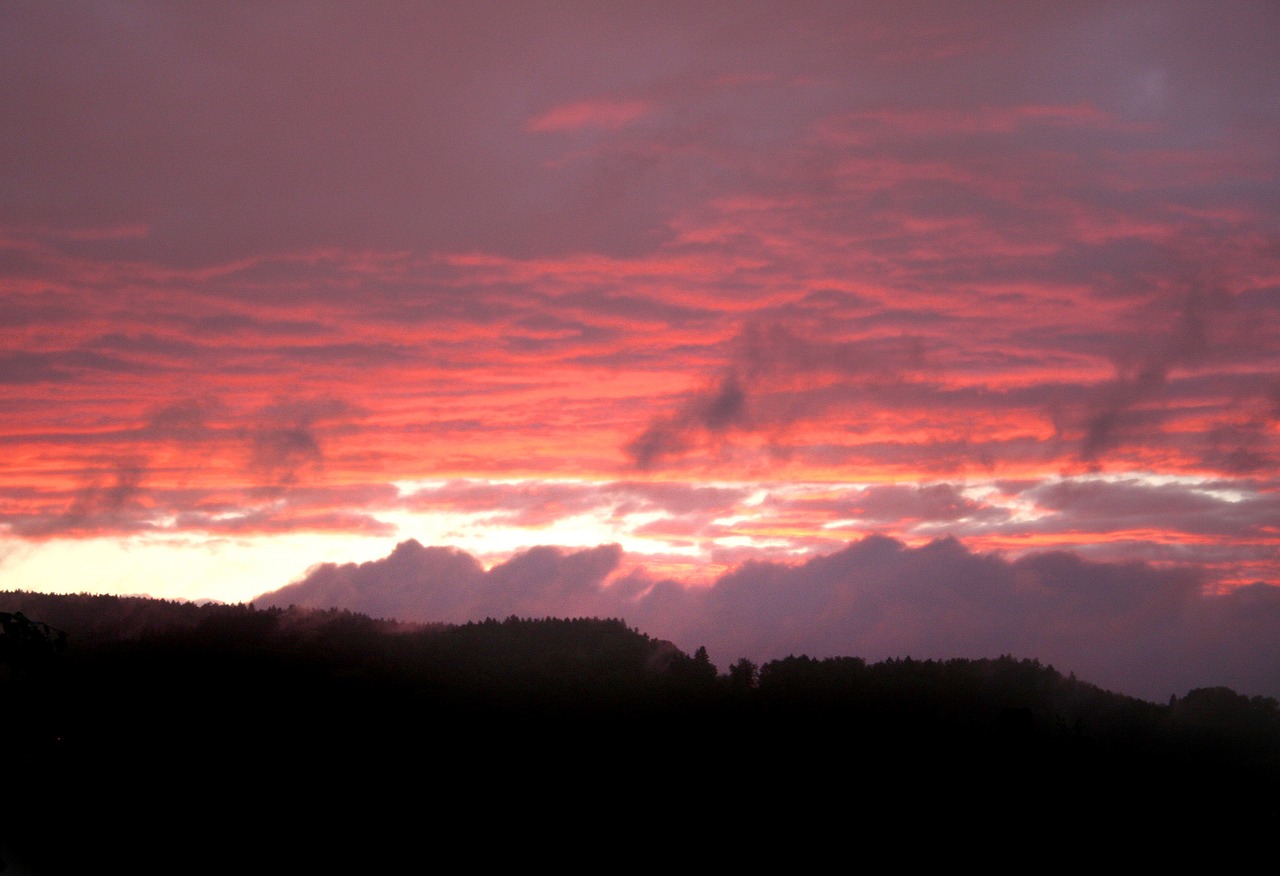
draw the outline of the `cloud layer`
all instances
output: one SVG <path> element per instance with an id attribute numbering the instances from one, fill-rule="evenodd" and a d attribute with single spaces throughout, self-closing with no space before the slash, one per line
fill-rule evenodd
<path id="1" fill-rule="evenodd" d="M 172 592 L 171 549 L 208 566 L 225 546 L 250 546 L 276 569 L 290 536 L 360 539 L 364 558 L 407 538 L 458 545 L 490 564 L 538 544 L 620 544 L 659 576 L 705 585 L 747 560 L 791 562 L 830 554 L 869 532 L 918 547 L 949 534 L 975 553 L 1067 549 L 1092 562 L 1141 561 L 1170 574 L 1193 566 L 1212 592 L 1280 580 L 1280 53 L 1280 10 L 1272 2 L 1107 4 L 903 3 L 606 4 L 570 1 L 521 4 L 252 4 L 228 8 L 114 2 L 4 3 L 0 13 L 0 584 L 35 589 L 69 544 L 111 543 L 123 559 L 59 578 L 117 592 Z M 319 558 L 306 550 L 289 558 L 298 570 Z"/>
<path id="2" fill-rule="evenodd" d="M 914 549 L 884 536 L 868 536 L 835 552 L 801 562 L 749 561 L 702 588 L 654 578 L 642 569 L 625 570 L 617 544 L 577 550 L 537 546 L 487 570 L 472 556 L 457 549 L 403 542 L 386 558 L 359 564 L 320 564 L 299 581 L 257 599 L 256 605 L 338 606 L 374 615 L 422 621 L 462 621 L 514 615 L 622 617 L 652 635 L 669 638 L 688 650 L 705 644 L 722 667 L 743 655 L 759 662 L 791 655 L 937 658 L 1013 656 L 1034 657 L 1106 687 L 1157 700 L 1201 686 L 1228 685 L 1250 694 L 1280 695 L 1280 589 L 1260 584 L 1219 595 L 1205 595 L 1193 570 L 1159 570 L 1144 563 L 1095 563 L 1065 552 L 1036 553 L 1012 562 L 997 555 L 972 553 L 953 539 L 940 539 Z"/>

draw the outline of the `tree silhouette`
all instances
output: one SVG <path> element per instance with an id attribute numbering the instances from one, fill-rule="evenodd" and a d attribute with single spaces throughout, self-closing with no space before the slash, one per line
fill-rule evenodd
<path id="1" fill-rule="evenodd" d="M 44 623 L 30 620 L 20 612 L 0 612 L 0 661 L 14 669 L 23 669 L 43 660 L 66 648 L 66 633 L 55 629 Z"/>
<path id="2" fill-rule="evenodd" d="M 756 664 L 747 658 L 743 657 L 730 666 L 728 674 L 730 685 L 734 690 L 747 691 L 754 689 L 757 685 L 759 676 Z"/>

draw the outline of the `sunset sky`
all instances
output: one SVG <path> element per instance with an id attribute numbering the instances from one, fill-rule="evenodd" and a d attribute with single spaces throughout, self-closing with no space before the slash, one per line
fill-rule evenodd
<path id="1" fill-rule="evenodd" d="M 1243 643 L 1210 681 L 1280 691 L 1280 656 L 1256 643 L 1280 640 L 1280 4 L 1273 3 L 615 2 L 329 3 L 4 2 L 0 16 L 0 588 L 246 601 L 293 582 L 330 588 L 364 611 L 398 554 L 415 588 L 452 562 L 449 581 L 485 581 L 465 593 L 395 603 L 403 614 L 617 613 L 685 646 L 715 640 L 721 665 L 742 654 L 995 650 L 1086 662 L 1095 632 L 1139 662 L 1176 616 L 1180 636 Z M 871 630 L 869 568 L 887 568 Z M 971 599 L 967 571 L 996 589 Z M 1265 679 L 1243 666 L 1253 658 L 1276 666 Z"/>

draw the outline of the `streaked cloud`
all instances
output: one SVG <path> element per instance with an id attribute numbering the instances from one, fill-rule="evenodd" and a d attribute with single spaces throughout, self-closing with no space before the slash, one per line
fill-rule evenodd
<path id="1" fill-rule="evenodd" d="M 649 113 L 652 109 L 648 102 L 641 100 L 621 100 L 605 98 L 580 100 L 556 106 L 530 120 L 527 126 L 531 131 L 544 132 L 567 131 L 595 128 L 614 130 L 626 127 Z"/>
<path id="2" fill-rule="evenodd" d="M 92 557 L 94 587 L 166 593 L 175 554 L 206 570 L 251 544 L 272 572 L 345 557 L 312 549 L 315 536 L 354 559 L 385 555 L 395 541 L 455 545 L 491 570 L 548 543 L 574 554 L 616 542 L 623 552 L 584 564 L 670 601 L 763 562 L 779 580 L 870 535 L 897 540 L 905 554 L 951 536 L 974 558 L 998 549 L 1011 569 L 1049 549 L 1089 562 L 1190 577 L 1209 594 L 1280 584 L 1275 473 L 1280 462 L 1280 65 L 1274 4 L 1192 5 L 825 4 L 632 8 L 575 2 L 475 7 L 433 3 L 291 10 L 266 4 L 212 14 L 196 7 L 18 3 L 0 9 L 0 383 L 0 576 L 17 588 L 62 556 Z M 542 582 L 564 563 L 542 553 L 526 573 Z"/>

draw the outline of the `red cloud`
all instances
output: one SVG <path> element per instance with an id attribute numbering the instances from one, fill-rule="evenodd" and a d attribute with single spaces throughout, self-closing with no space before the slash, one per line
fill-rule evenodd
<path id="1" fill-rule="evenodd" d="M 559 105 L 531 119 L 526 126 L 529 130 L 537 132 L 555 132 L 588 129 L 617 130 L 628 126 L 651 113 L 654 109 L 648 101 L 600 98 L 583 100 Z"/>

